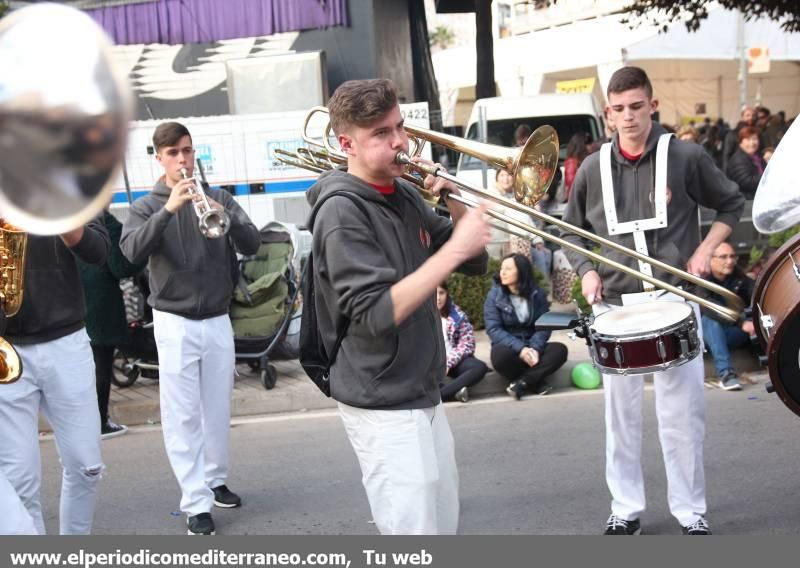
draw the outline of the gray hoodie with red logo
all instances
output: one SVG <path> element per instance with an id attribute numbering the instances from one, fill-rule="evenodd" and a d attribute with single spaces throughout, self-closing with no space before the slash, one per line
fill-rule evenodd
<path id="1" fill-rule="evenodd" d="M 700 205 L 717 211 L 715 220 L 733 227 L 741 216 L 745 200 L 735 183 L 727 179 L 700 145 L 672 138 L 668 151 L 667 184 L 669 191 L 666 228 L 645 231 L 649 256 L 684 270 L 701 240 L 698 212 Z M 617 215 L 620 222 L 649 218 L 655 216 L 653 200 L 656 148 L 659 137 L 667 131 L 655 121 L 643 153 L 634 163 L 620 153 L 617 134 L 612 141 L 611 168 Z M 632 233 L 610 237 L 604 208 L 600 169 L 600 152 L 596 152 L 584 160 L 578 171 L 563 220 L 631 249 L 635 248 Z M 642 281 L 604 264 L 597 268 L 603 282 L 603 296 L 613 303 L 618 303 L 621 295 L 643 291 Z M 591 260 L 578 252 L 565 250 L 571 265 L 581 277 L 594 266 Z M 638 260 L 602 245 L 600 255 L 638 270 Z M 686 282 L 675 275 L 653 268 L 654 276 L 673 285 L 686 287 Z M 562 231 L 563 238 L 577 245 L 585 246 L 579 236 Z"/>
<path id="2" fill-rule="evenodd" d="M 312 248 L 315 270 L 314 278 L 317 316 L 326 350 L 331 353 L 342 316 L 352 320 L 331 372 L 330 380 L 333 399 L 360 408 L 391 409 L 427 408 L 440 403 L 439 382 L 445 375 L 445 349 L 440 316 L 435 306 L 435 293 L 398 326 L 394 321 L 390 288 L 417 269 L 446 242 L 453 230 L 450 220 L 437 215 L 410 185 L 400 181 L 395 182 L 395 194 L 388 200 L 373 187 L 358 178 L 340 170 L 332 170 L 321 175 L 307 195 L 314 219 Z M 483 274 L 486 270 L 489 256 L 485 252 L 461 266 L 459 270 L 467 274 Z M 332 191 L 349 191 L 364 201 L 366 215 L 347 197 L 335 196 L 324 201 L 319 208 L 313 207 L 322 196 Z"/>

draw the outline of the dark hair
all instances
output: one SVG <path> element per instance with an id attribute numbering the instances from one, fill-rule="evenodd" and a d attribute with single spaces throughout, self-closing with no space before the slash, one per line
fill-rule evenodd
<path id="1" fill-rule="evenodd" d="M 512 253 L 505 256 L 501 259 L 501 263 L 508 259 L 513 259 L 518 273 L 518 281 L 519 295 L 526 298 L 530 296 L 533 291 L 538 288 L 537 282 L 534 276 L 532 263 L 529 258 L 524 255 L 517 253 Z M 510 288 L 500 283 L 499 271 L 494 277 L 495 282 L 500 284 L 505 293 L 511 294 Z"/>
<path id="2" fill-rule="evenodd" d="M 446 280 L 438 285 L 440 287 L 444 289 L 447 293 L 447 299 L 444 304 L 440 311 L 440 315 L 443 317 L 447 317 L 449 316 L 452 304 L 452 299 L 449 293 L 449 288 Z"/>
<path id="3" fill-rule="evenodd" d="M 166 122 L 159 125 L 154 132 L 152 140 L 154 147 L 157 153 L 162 147 L 175 146 L 183 136 L 189 136 L 191 140 L 191 135 L 187 127 L 180 123 L 176 122 Z"/>
<path id="4" fill-rule="evenodd" d="M 744 139 L 759 135 L 759 129 L 755 127 L 751 126 L 745 126 L 739 130 L 738 137 L 738 142 L 741 143 Z"/>
<path id="5" fill-rule="evenodd" d="M 577 132 L 571 137 L 567 146 L 566 157 L 573 157 L 577 158 L 579 165 L 583 161 L 588 154 L 586 146 L 587 142 L 586 139 L 587 135 L 583 132 Z"/>
<path id="6" fill-rule="evenodd" d="M 513 135 L 514 139 L 512 143 L 517 144 L 517 141 L 523 138 L 522 142 L 524 143 L 531 136 L 532 132 L 531 127 L 527 124 L 523 123 L 516 127 Z"/>
<path id="7" fill-rule="evenodd" d="M 370 125 L 382 117 L 399 103 L 395 84 L 390 79 L 372 79 L 370 80 L 355 80 L 347 81 L 338 87 L 328 102 L 331 126 L 335 134 L 340 134 L 348 131 L 352 126 L 365 127 Z"/>
<path id="8" fill-rule="evenodd" d="M 511 173 L 507 170 L 503 168 L 497 168 L 495 171 L 495 180 L 496 182 L 499 178 L 501 172 L 503 171 L 511 175 Z"/>
<path id="9" fill-rule="evenodd" d="M 631 66 L 627 66 L 619 69 L 612 75 L 607 88 L 607 96 L 614 92 L 616 94 L 643 87 L 648 98 L 652 98 L 653 94 L 653 90 L 652 85 L 645 71 L 639 67 Z"/>

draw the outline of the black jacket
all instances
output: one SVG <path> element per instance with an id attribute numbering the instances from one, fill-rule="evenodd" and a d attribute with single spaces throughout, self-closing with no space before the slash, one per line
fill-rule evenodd
<path id="1" fill-rule="evenodd" d="M 737 148 L 729 159 L 726 170 L 726 175 L 739 186 L 740 191 L 748 199 L 753 199 L 759 184 L 762 175 L 750 157 L 741 148 Z"/>
<path id="2" fill-rule="evenodd" d="M 125 259 L 119 247 L 119 241 L 123 225 L 108 211 L 103 213 L 103 222 L 109 234 L 111 246 L 107 261 L 99 265 L 92 265 L 79 261 L 78 266 L 82 282 L 86 307 L 86 328 L 93 346 L 119 347 L 128 343 L 128 331 L 124 301 L 119 283 L 122 278 L 134 276 L 140 272 L 142 266 L 132 264 Z"/>
<path id="3" fill-rule="evenodd" d="M 85 226 L 84 234 L 80 242 L 70 249 L 63 242 L 59 236 L 39 236 L 29 235 L 26 256 L 23 299 L 22 305 L 18 313 L 7 321 L 6 338 L 13 344 L 25 345 L 42 343 L 66 336 L 84 327 L 85 308 L 82 288 L 76 258 L 93 265 L 105 263 L 110 247 L 109 236 L 102 222 L 95 220 Z"/>
<path id="4" fill-rule="evenodd" d="M 711 273 L 708 277 L 708 281 L 717 284 L 736 294 L 743 300 L 745 307 L 751 306 L 755 284 L 754 280 L 747 276 L 744 272 L 737 268 L 733 273 L 721 281 L 716 279 Z M 732 324 L 727 320 L 722 319 L 718 313 L 704 308 L 700 308 L 704 316 L 709 316 L 720 321 L 726 325 L 738 325 Z M 721 305 L 725 304 L 724 299 L 720 296 L 714 293 L 709 293 L 709 299 Z"/>

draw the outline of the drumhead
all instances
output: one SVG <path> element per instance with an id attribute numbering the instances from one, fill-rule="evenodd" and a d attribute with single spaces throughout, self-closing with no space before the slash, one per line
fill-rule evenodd
<path id="1" fill-rule="evenodd" d="M 669 328 L 688 318 L 692 312 L 692 308 L 686 303 L 667 301 L 653 301 L 634 305 L 621 307 L 617 309 L 613 309 L 596 317 L 592 327 L 598 334 L 612 336 L 623 336 L 651 332 Z"/>

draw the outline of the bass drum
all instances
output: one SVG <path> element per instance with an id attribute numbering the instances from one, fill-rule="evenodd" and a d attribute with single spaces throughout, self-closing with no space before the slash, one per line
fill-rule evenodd
<path id="1" fill-rule="evenodd" d="M 768 358 L 769 375 L 773 385 L 782 402 L 800 417 L 800 316 L 800 242 L 800 233 L 780 248 L 767 262 L 758 277 L 755 287 L 752 305 L 756 333 Z"/>

